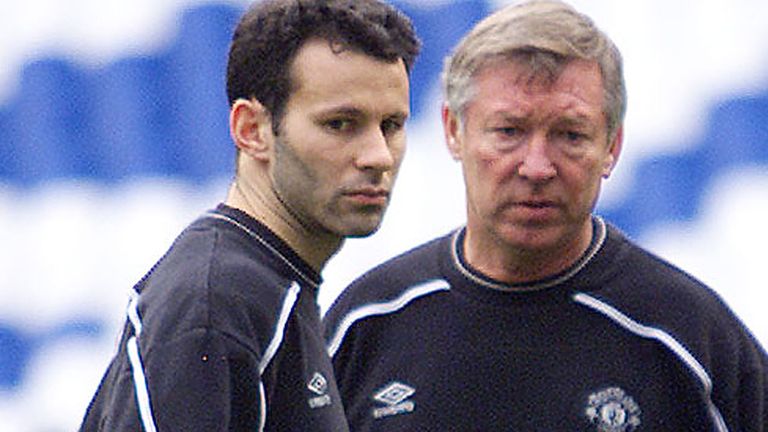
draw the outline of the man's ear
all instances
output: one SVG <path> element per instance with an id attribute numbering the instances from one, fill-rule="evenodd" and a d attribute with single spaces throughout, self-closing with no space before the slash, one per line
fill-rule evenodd
<path id="1" fill-rule="evenodd" d="M 252 159 L 267 161 L 270 157 L 270 152 L 274 137 L 272 132 L 271 117 L 266 108 L 256 99 L 239 99 L 231 106 L 229 119 L 230 127 L 230 133 L 234 143 L 240 152 L 249 155 Z"/>
<path id="2" fill-rule="evenodd" d="M 446 144 L 450 153 L 454 160 L 461 160 L 460 130 L 461 128 L 460 121 L 456 115 L 449 108 L 447 104 L 443 104 L 441 113 Z"/>
<path id="3" fill-rule="evenodd" d="M 609 144 L 609 153 L 605 160 L 603 168 L 602 176 L 607 179 L 611 174 L 617 163 L 623 146 L 623 125 L 621 125 L 613 135 Z"/>

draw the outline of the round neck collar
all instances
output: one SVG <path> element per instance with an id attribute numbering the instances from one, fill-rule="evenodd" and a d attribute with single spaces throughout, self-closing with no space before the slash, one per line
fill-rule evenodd
<path id="1" fill-rule="evenodd" d="M 517 293 L 536 292 L 560 285 L 571 279 L 587 265 L 602 247 L 607 237 L 607 229 L 604 220 L 598 216 L 593 216 L 592 220 L 593 226 L 593 234 L 589 247 L 576 262 L 564 271 L 546 278 L 530 282 L 515 284 L 508 284 L 489 277 L 480 272 L 467 263 L 463 253 L 462 247 L 466 231 L 466 226 L 456 231 L 451 237 L 451 252 L 453 264 L 462 276 L 479 286 L 502 292 L 512 292 Z"/>

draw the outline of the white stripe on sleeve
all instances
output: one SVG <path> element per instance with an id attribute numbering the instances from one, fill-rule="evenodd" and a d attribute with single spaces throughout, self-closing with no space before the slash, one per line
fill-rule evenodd
<path id="1" fill-rule="evenodd" d="M 259 364 L 259 375 L 261 376 L 266 369 L 278 350 L 283 340 L 285 328 L 294 306 L 296 302 L 300 291 L 300 287 L 298 283 L 294 282 L 290 287 L 283 301 L 283 304 L 279 315 L 274 334 Z M 259 430 L 260 432 L 264 430 L 266 423 L 267 407 L 266 394 L 263 382 L 260 378 L 259 386 L 260 396 L 260 408 L 261 412 Z"/>
<path id="2" fill-rule="evenodd" d="M 398 297 L 393 300 L 387 302 L 367 304 L 355 309 L 345 316 L 341 323 L 338 327 L 327 348 L 328 352 L 331 357 L 335 356 L 346 334 L 355 322 L 373 316 L 382 315 L 395 312 L 405 307 L 412 301 L 420 297 L 436 292 L 449 290 L 451 286 L 444 280 L 439 279 L 426 282 L 408 289 Z"/>
<path id="3" fill-rule="evenodd" d="M 138 338 L 142 330 L 142 325 L 138 309 L 139 295 L 136 291 L 131 291 L 127 313 L 135 334 L 127 342 L 127 350 L 131 367 L 140 419 L 146 432 L 156 432 L 157 428 L 155 424 L 150 401 L 150 396 L 139 349 Z"/>
<path id="4" fill-rule="evenodd" d="M 712 400 L 711 395 L 713 386 L 709 374 L 701 364 L 687 349 L 670 334 L 658 328 L 646 326 L 639 323 L 607 303 L 584 293 L 577 293 L 572 297 L 575 301 L 598 312 L 607 317 L 625 329 L 641 337 L 656 340 L 673 352 L 695 375 L 702 385 L 707 399 L 708 410 L 718 432 L 728 432 L 727 426 L 719 410 Z"/>

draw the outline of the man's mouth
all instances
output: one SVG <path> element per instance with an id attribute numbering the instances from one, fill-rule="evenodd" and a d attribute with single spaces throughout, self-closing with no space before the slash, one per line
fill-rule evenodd
<path id="1" fill-rule="evenodd" d="M 350 199 L 359 205 L 372 206 L 381 206 L 386 205 L 390 195 L 389 191 L 383 188 L 370 187 L 366 188 L 361 188 L 345 191 L 344 196 Z"/>

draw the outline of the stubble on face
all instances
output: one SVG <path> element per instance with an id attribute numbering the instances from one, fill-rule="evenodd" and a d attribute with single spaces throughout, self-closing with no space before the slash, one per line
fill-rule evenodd
<path id="1" fill-rule="evenodd" d="M 271 169 L 274 193 L 287 213 L 286 218 L 307 232 L 339 237 L 360 237 L 372 234 L 380 226 L 404 151 L 405 141 L 403 124 L 408 115 L 408 77 L 402 62 L 384 62 L 357 52 L 340 50 L 324 40 L 308 42 L 298 53 L 292 69 L 293 78 L 297 83 L 287 105 L 279 134 L 275 140 L 274 163 Z M 397 124 L 401 130 L 389 133 L 389 124 Z"/>
<path id="2" fill-rule="evenodd" d="M 388 199 L 386 205 L 352 205 L 344 201 L 346 194 L 367 186 L 382 185 L 385 181 L 381 175 L 372 178 L 362 175 L 354 179 L 346 179 L 341 183 L 330 185 L 321 172 L 311 163 L 305 162 L 295 150 L 289 140 L 282 136 L 275 140 L 275 158 L 273 180 L 273 192 L 290 216 L 290 220 L 297 222 L 306 232 L 323 233 L 333 236 L 354 237 L 363 237 L 371 235 L 379 228 L 388 204 Z"/>

